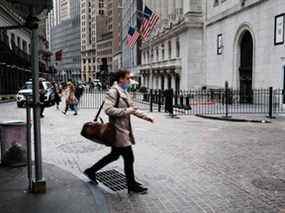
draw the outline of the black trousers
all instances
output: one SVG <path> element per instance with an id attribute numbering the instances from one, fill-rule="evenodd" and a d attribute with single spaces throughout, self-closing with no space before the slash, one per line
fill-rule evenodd
<path id="1" fill-rule="evenodd" d="M 133 165 L 134 163 L 134 157 L 133 153 L 132 146 L 127 146 L 129 147 L 111 147 L 111 152 L 96 163 L 91 167 L 91 170 L 95 172 L 96 172 L 108 164 L 114 161 L 115 161 L 122 155 L 124 162 L 124 171 L 126 176 L 127 182 L 127 186 L 129 187 L 133 186 L 135 182 L 134 169 Z"/>

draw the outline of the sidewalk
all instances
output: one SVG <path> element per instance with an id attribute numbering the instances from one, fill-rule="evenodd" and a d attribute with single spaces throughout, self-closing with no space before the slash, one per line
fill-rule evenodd
<path id="1" fill-rule="evenodd" d="M 105 208 L 104 199 L 99 199 L 102 197 L 102 193 L 99 188 L 94 187 L 92 184 L 82 181 L 77 177 L 53 165 L 47 164 L 43 164 L 45 179 L 47 183 L 47 193 L 43 194 L 32 194 L 27 191 L 28 184 L 26 167 L 16 168 L 0 167 L 0 213 L 19 213 L 23 212 L 30 213 L 84 213 L 105 212 L 99 210 Z"/>
<path id="2" fill-rule="evenodd" d="M 139 119 L 133 118 L 133 125 L 137 143 L 134 147 L 135 163 L 135 171 L 138 181 L 149 187 L 148 195 L 136 195 L 128 196 L 127 191 L 112 192 L 101 185 L 97 186 L 89 184 L 87 178 L 81 172 L 109 152 L 109 148 L 89 142 L 80 136 L 80 131 L 84 122 L 92 120 L 97 110 L 80 110 L 78 117 L 71 114 L 65 115 L 52 107 L 45 110 L 45 118 L 41 119 L 42 131 L 42 147 L 44 167 L 44 176 L 47 180 L 47 193 L 42 195 L 32 195 L 24 192 L 27 186 L 25 172 L 26 168 L 7 171 L 0 167 L 0 212 L 6 213 L 35 212 L 58 212 L 63 213 L 70 212 L 121 213 L 270 213 L 280 213 L 285 207 L 285 184 L 284 155 L 285 145 L 284 141 L 285 127 L 284 119 L 277 119 L 269 123 L 228 122 L 204 119 L 193 116 L 179 116 L 179 119 L 171 118 L 166 113 L 151 113 L 156 120 L 154 124 L 147 123 Z M 25 110 L 16 108 L 15 103 L 0 105 L 0 120 L 25 119 Z M 121 159 L 105 167 L 104 170 L 115 169 L 123 174 L 123 161 Z"/>

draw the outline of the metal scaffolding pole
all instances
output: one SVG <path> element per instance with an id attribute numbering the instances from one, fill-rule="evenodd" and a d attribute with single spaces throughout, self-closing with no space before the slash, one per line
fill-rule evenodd
<path id="1" fill-rule="evenodd" d="M 42 193 L 46 192 L 46 183 L 43 178 L 42 167 L 42 163 L 41 140 L 41 134 L 40 111 L 39 88 L 39 54 L 38 56 L 39 48 L 38 23 L 38 20 L 35 15 L 34 9 L 31 9 L 31 17 L 33 21 L 31 29 L 32 31 L 31 47 L 32 69 L 33 96 L 33 109 L 34 137 L 34 141 L 35 163 L 35 179 L 32 185 L 32 192 L 37 193 Z"/>

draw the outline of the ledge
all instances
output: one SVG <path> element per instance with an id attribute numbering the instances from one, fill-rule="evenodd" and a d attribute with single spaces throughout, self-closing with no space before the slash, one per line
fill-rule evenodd
<path id="1" fill-rule="evenodd" d="M 221 117 L 213 116 L 209 116 L 198 114 L 194 115 L 201 118 L 209 119 L 218 120 L 224 121 L 239 122 L 245 122 L 262 123 L 271 123 L 271 121 L 267 120 L 263 120 L 247 119 L 236 118 L 228 117 Z"/>

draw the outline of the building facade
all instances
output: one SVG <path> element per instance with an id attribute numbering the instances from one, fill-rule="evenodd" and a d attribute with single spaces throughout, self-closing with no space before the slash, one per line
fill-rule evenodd
<path id="1" fill-rule="evenodd" d="M 203 64 L 203 43 L 204 39 L 203 14 L 202 0 L 170 0 L 166 1 L 160 0 L 146 0 L 144 3 L 160 16 L 160 21 L 156 28 L 153 31 L 148 40 L 143 42 L 142 47 L 142 64 L 139 68 L 142 81 L 142 86 L 155 89 L 166 89 L 171 88 L 177 90 L 191 88 L 198 88 L 205 84 L 205 80 Z"/>
<path id="2" fill-rule="evenodd" d="M 53 22 L 48 24 L 48 29 L 50 29 L 50 33 L 48 35 L 50 39 L 50 49 L 53 54 L 51 62 L 51 69 L 53 73 L 55 79 L 59 80 L 66 81 L 70 79 L 77 81 L 81 79 L 81 69 L 80 62 L 81 58 L 80 49 L 80 5 L 79 1 L 69 0 L 67 4 L 65 4 L 66 1 L 60 0 L 59 4 L 55 1 L 56 4 L 54 6 L 58 5 L 60 8 L 54 8 L 52 13 L 50 13 L 50 20 Z M 56 54 L 61 51 L 61 57 L 56 59 Z M 66 9 L 67 7 L 69 11 L 67 13 Z M 58 16 L 59 20 L 55 17 Z"/>
<path id="3" fill-rule="evenodd" d="M 228 81 L 231 87 L 243 90 L 248 90 L 256 88 L 266 88 L 271 87 L 285 89 L 285 57 L 284 34 L 284 22 L 285 0 L 247 0 L 221 1 L 207 1 L 207 16 L 205 25 L 207 40 L 206 50 L 207 60 L 207 85 L 221 87 L 223 86 L 225 81 Z"/>
<path id="4" fill-rule="evenodd" d="M 140 25 L 142 6 L 143 8 L 143 1 L 141 0 L 123 0 L 122 3 L 122 39 L 121 37 L 122 44 L 121 42 L 122 48 L 122 67 L 123 67 L 130 70 L 135 76 L 139 77 L 139 71 L 138 67 L 141 63 L 141 41 L 139 40 L 133 48 L 129 48 L 127 45 L 127 40 L 128 30 L 130 26 L 134 27 L 139 30 Z"/>
<path id="5" fill-rule="evenodd" d="M 80 24 L 81 44 L 81 80 L 84 81 L 91 81 L 95 78 L 96 72 L 96 65 L 97 67 L 96 58 L 96 15 L 99 7 L 98 7 L 101 0 L 97 1 L 89 0 L 81 0 L 80 3 L 80 12 L 81 20 Z"/>
<path id="6" fill-rule="evenodd" d="M 143 86 L 150 88 L 161 89 L 172 88 L 176 90 L 205 87 L 210 88 L 223 88 L 227 80 L 230 87 L 248 91 L 255 88 L 266 88 L 271 87 L 285 89 L 284 22 L 285 1 L 279 0 L 206 0 L 202 1 L 194 0 L 169 1 L 147 0 L 143 2 L 160 15 L 160 22 L 148 41 L 143 41 L 142 52 L 142 64 L 139 68 Z"/>
<path id="7" fill-rule="evenodd" d="M 104 3 L 104 11 L 100 11 L 102 12 L 97 14 L 97 25 L 96 23 L 97 31 L 97 64 L 98 62 L 97 70 L 98 78 L 102 81 L 103 85 L 110 85 L 111 73 L 116 72 L 121 66 L 121 19 L 122 7 L 121 0 L 103 0 L 105 1 L 100 0 L 102 7 Z"/>

